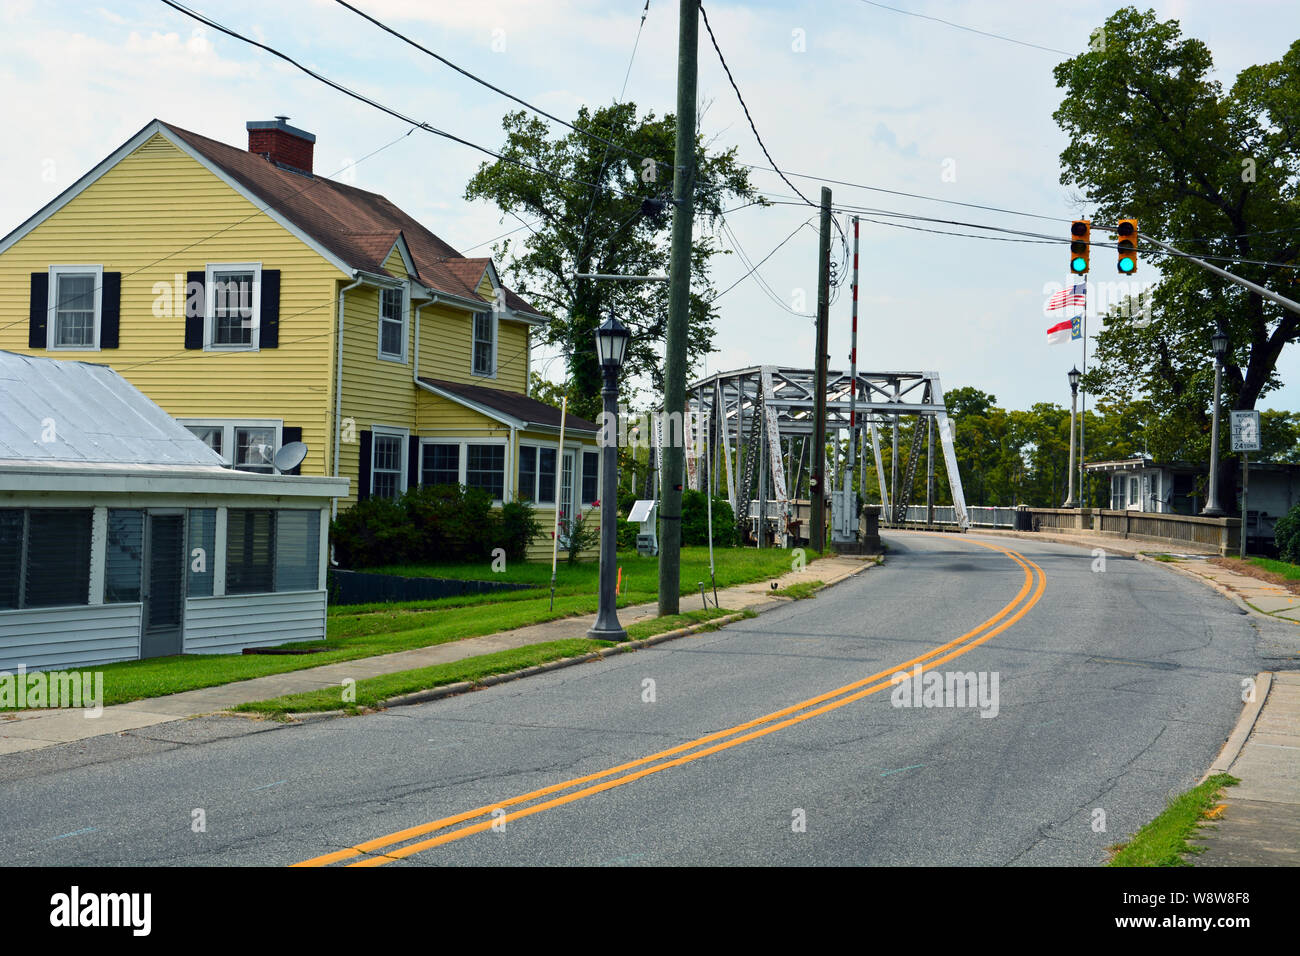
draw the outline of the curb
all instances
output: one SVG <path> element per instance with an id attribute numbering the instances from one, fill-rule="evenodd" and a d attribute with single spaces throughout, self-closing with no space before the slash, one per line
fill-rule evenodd
<path id="1" fill-rule="evenodd" d="M 710 630 L 747 617 L 743 612 L 737 612 L 684 628 L 680 628 L 635 641 L 626 642 L 575 657 L 563 658 L 515 671 L 485 677 L 478 681 L 464 681 L 390 698 L 381 703 L 383 709 L 424 703 L 478 690 L 527 677 L 598 660 L 619 654 L 628 653 L 705 630 Z"/>
<path id="2" fill-rule="evenodd" d="M 1165 567 L 1172 571 L 1191 578 L 1210 588 L 1235 605 L 1238 609 L 1239 613 L 1264 619 L 1294 624 L 1300 626 L 1300 622 L 1290 620 L 1260 611 L 1251 606 L 1233 590 L 1191 570 L 1179 566 L 1179 562 L 1161 562 L 1147 556 L 1138 556 L 1139 560 L 1151 562 Z"/>
<path id="3" fill-rule="evenodd" d="M 564 658 L 515 671 L 488 676 L 478 681 L 463 681 L 389 698 L 380 705 L 381 709 L 420 704 L 472 692 L 527 677 L 598 660 L 618 654 L 629 653 L 661 643 L 705 631 L 713 630 L 748 617 L 744 610 L 682 628 L 676 629 L 635 641 L 626 642 L 571 658 Z M 294 723 L 343 716 L 348 712 L 341 710 L 318 711 L 287 715 Z M 864 561 L 837 580 L 824 584 L 814 594 L 840 584 L 884 562 Z M 757 615 L 796 601 L 786 598 L 777 598 L 756 604 L 747 609 Z"/>
<path id="4" fill-rule="evenodd" d="M 1201 783 L 1218 773 L 1227 773 L 1240 754 L 1253 729 L 1271 689 L 1273 672 L 1260 672 L 1256 677 L 1256 687 L 1255 702 L 1246 704 L 1236 725 L 1223 746 L 1219 754 L 1201 779 Z"/>

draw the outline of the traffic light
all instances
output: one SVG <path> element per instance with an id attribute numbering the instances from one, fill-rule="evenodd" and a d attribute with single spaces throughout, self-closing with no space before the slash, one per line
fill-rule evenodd
<path id="1" fill-rule="evenodd" d="M 1118 239 L 1117 245 L 1118 253 L 1117 269 L 1121 274 L 1130 275 L 1136 273 L 1137 263 L 1137 223 L 1135 219 L 1121 219 L 1118 223 L 1117 231 Z"/>
<path id="2" fill-rule="evenodd" d="M 1074 274 L 1086 274 L 1089 270 L 1090 228 L 1090 220 L 1074 220 L 1071 227 L 1070 257 L 1070 271 Z"/>

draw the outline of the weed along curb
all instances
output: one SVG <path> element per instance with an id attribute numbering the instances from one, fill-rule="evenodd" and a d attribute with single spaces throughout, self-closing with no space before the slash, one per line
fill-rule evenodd
<path id="1" fill-rule="evenodd" d="M 489 676 L 474 682 L 465 681 L 391 698 L 382 704 L 385 708 L 418 704 L 466 693 L 527 677 L 589 662 L 618 654 L 631 652 L 660 643 L 703 631 L 712 630 L 749 616 L 741 611 L 718 618 L 635 641 L 624 643 L 576 657 L 565 658 L 507 673 Z"/>

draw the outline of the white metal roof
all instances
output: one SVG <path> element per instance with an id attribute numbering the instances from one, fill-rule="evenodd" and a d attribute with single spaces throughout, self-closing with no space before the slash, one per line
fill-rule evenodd
<path id="1" fill-rule="evenodd" d="M 79 361 L 50 359 L 0 351 L 0 462 L 54 463 L 61 462 L 144 465 L 179 465 L 221 467 L 225 464 L 220 456 L 110 367 Z"/>

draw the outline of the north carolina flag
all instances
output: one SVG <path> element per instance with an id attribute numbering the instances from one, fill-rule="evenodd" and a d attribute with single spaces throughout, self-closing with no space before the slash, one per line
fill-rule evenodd
<path id="1" fill-rule="evenodd" d="M 1082 316 L 1076 316 L 1072 319 L 1071 336 L 1071 340 L 1076 341 L 1082 339 Z"/>
<path id="2" fill-rule="evenodd" d="M 1047 330 L 1048 340 L 1048 344 L 1059 344 L 1068 342 L 1071 338 L 1073 324 L 1073 320 L 1065 320 L 1052 326 Z"/>

